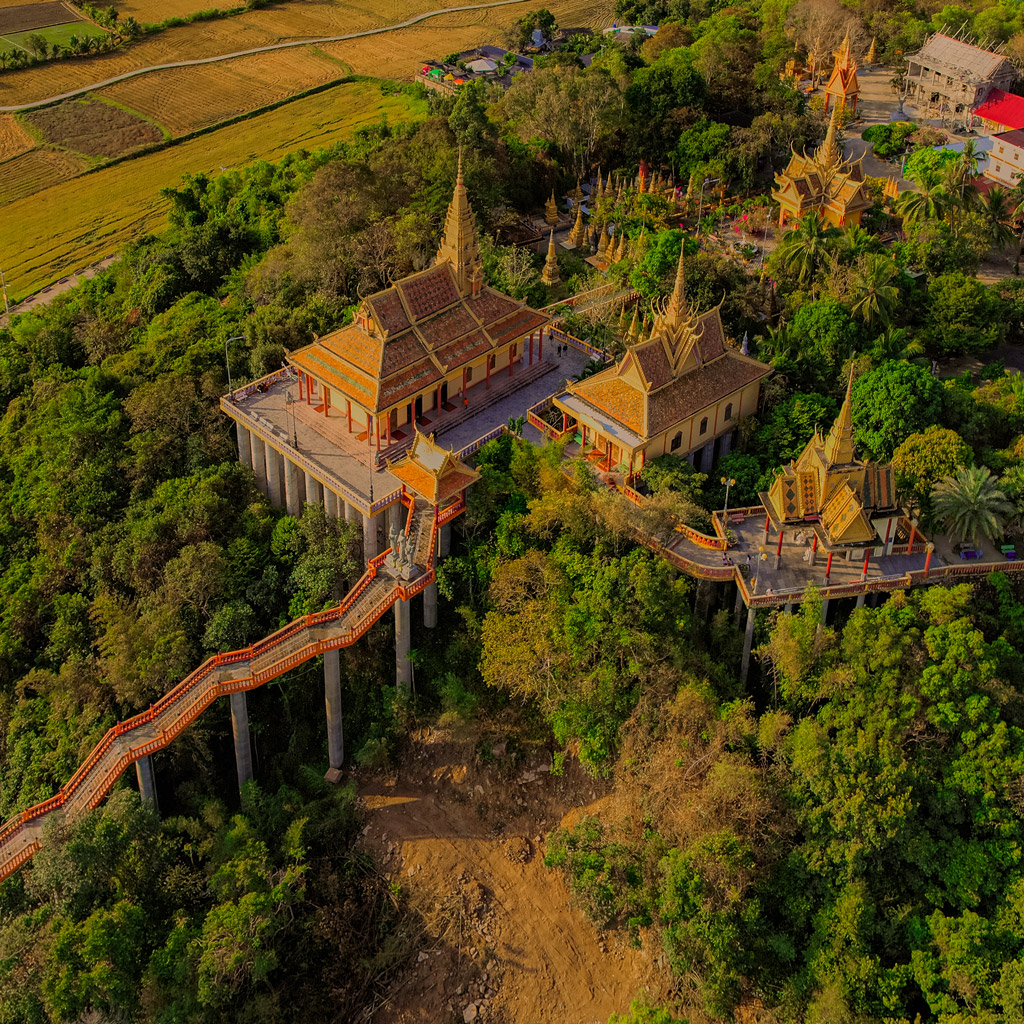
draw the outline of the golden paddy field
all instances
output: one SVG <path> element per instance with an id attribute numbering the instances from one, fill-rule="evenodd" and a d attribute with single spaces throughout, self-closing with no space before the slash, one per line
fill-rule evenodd
<path id="1" fill-rule="evenodd" d="M 18 154 L 33 147 L 35 143 L 11 114 L 0 114 L 0 162 Z"/>
<path id="2" fill-rule="evenodd" d="M 215 172 L 261 159 L 275 160 L 295 150 L 316 148 L 349 138 L 357 127 L 377 122 L 384 113 L 392 123 L 425 117 L 426 105 L 405 97 L 382 96 L 376 83 L 348 83 L 288 104 L 247 121 L 221 128 L 198 138 L 54 185 L 4 206 L 0 214 L 0 265 L 5 268 L 11 299 L 22 298 L 55 279 L 118 250 L 138 234 L 161 229 L 166 224 L 167 204 L 159 189 L 177 184 L 184 173 Z"/>

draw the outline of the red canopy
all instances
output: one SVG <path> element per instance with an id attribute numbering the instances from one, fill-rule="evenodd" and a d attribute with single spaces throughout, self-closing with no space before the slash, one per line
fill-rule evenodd
<path id="1" fill-rule="evenodd" d="M 1024 97 L 1011 94 L 1001 90 L 993 90 L 988 96 L 985 102 L 974 110 L 975 116 L 1011 129 L 1019 129 L 1024 128 Z"/>

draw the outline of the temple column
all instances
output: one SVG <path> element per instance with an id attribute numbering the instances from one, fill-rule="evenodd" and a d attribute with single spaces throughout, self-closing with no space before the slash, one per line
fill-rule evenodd
<path id="1" fill-rule="evenodd" d="M 756 609 L 752 605 L 748 610 L 741 664 L 741 681 L 745 683 L 748 677 L 754 630 L 756 619 Z"/>
<path id="2" fill-rule="evenodd" d="M 828 615 L 829 606 L 830 600 L 827 598 L 822 601 L 821 622 L 822 625 L 826 624 Z"/>
<path id="3" fill-rule="evenodd" d="M 138 759 L 135 763 L 139 794 L 142 802 L 151 804 L 156 809 L 157 801 L 154 772 L 151 757 L 147 755 Z"/>
<path id="4" fill-rule="evenodd" d="M 437 624 L 437 603 L 438 593 L 436 580 L 428 585 L 423 591 L 423 600 L 424 626 L 431 629 L 435 628 Z"/>
<path id="5" fill-rule="evenodd" d="M 235 752 L 237 777 L 240 791 L 246 782 L 251 781 L 253 777 L 251 748 L 248 718 L 246 692 L 231 693 L 230 700 L 231 718 Z"/>
<path id="6" fill-rule="evenodd" d="M 701 456 L 700 471 L 705 473 L 709 472 L 713 464 L 714 446 L 714 440 L 705 445 L 701 452 Z"/>
<path id="7" fill-rule="evenodd" d="M 239 453 L 239 460 L 242 464 L 252 468 L 252 454 L 250 434 L 248 430 L 239 423 L 236 423 L 237 438 Z"/>
<path id="8" fill-rule="evenodd" d="M 379 513 L 375 516 L 362 515 L 363 527 L 363 550 L 364 560 L 369 561 L 375 557 L 379 552 L 377 532 L 378 522 L 380 515 Z"/>
<path id="9" fill-rule="evenodd" d="M 451 540 L 451 528 L 450 524 L 445 524 L 438 529 L 438 549 L 437 554 L 438 558 L 445 558 L 450 554 Z"/>
<path id="10" fill-rule="evenodd" d="M 268 496 L 272 504 L 281 508 L 284 504 L 282 480 L 283 471 L 282 462 L 282 456 L 270 446 L 266 445 L 266 463 L 268 487 Z"/>
<path id="11" fill-rule="evenodd" d="M 862 593 L 857 596 L 856 602 L 856 608 L 860 608 L 864 606 L 866 597 L 866 593 Z"/>
<path id="12" fill-rule="evenodd" d="M 774 569 L 778 570 L 780 566 L 784 535 L 784 531 L 781 529 L 779 530 L 778 541 L 775 556 Z"/>
<path id="13" fill-rule="evenodd" d="M 251 464 L 259 491 L 269 498 L 267 468 L 266 447 L 262 439 L 254 433 L 250 433 L 251 449 Z"/>
<path id="14" fill-rule="evenodd" d="M 329 769 L 325 777 L 329 782 L 336 783 L 339 779 L 344 757 L 343 715 L 340 680 L 340 650 L 334 649 L 324 653 L 324 671 L 326 718 L 328 739 Z"/>
<path id="15" fill-rule="evenodd" d="M 813 567 L 816 563 L 816 557 L 818 545 L 818 539 L 817 534 L 815 534 L 812 541 L 811 551 L 809 563 Z"/>
<path id="16" fill-rule="evenodd" d="M 336 494 L 328 488 L 324 487 L 324 497 L 325 511 L 330 518 L 337 519 L 341 517 L 339 505 L 342 504 Z"/>
<path id="17" fill-rule="evenodd" d="M 325 504 L 324 489 L 322 484 L 307 471 L 305 474 L 305 484 L 306 500 L 308 504 Z"/>
<path id="18" fill-rule="evenodd" d="M 409 659 L 411 633 L 410 612 L 409 601 L 400 599 L 394 603 L 395 624 L 396 680 L 399 688 L 406 693 L 410 693 L 412 688 L 412 665 Z"/>
<path id="19" fill-rule="evenodd" d="M 287 513 L 296 518 L 300 516 L 302 496 L 299 489 L 299 469 L 290 459 L 285 459 L 284 473 L 285 485 L 285 502 Z"/>

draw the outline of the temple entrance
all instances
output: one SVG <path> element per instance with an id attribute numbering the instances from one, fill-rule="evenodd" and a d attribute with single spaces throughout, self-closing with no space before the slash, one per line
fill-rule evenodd
<path id="1" fill-rule="evenodd" d="M 446 380 L 442 385 L 440 391 L 440 399 L 442 407 L 446 405 L 448 401 L 448 384 Z"/>
<path id="2" fill-rule="evenodd" d="M 423 401 L 422 396 L 417 396 L 414 401 L 414 420 L 418 423 L 423 414 Z"/>

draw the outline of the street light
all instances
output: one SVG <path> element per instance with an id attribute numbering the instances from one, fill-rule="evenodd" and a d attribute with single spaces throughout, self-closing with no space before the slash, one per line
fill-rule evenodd
<path id="1" fill-rule="evenodd" d="M 759 575 L 760 565 L 767 560 L 768 556 L 763 545 L 759 548 L 758 555 L 758 560 L 753 583 L 752 593 L 756 594 Z"/>
<path id="2" fill-rule="evenodd" d="M 697 234 L 700 235 L 700 230 L 702 211 L 704 190 L 706 186 L 719 183 L 720 179 L 711 179 L 705 178 L 701 186 L 698 214 L 697 229 Z"/>
<path id="3" fill-rule="evenodd" d="M 726 487 L 725 502 L 725 508 L 723 514 L 723 519 L 727 527 L 728 519 L 728 509 L 729 491 L 730 487 L 736 484 L 736 479 L 722 476 L 720 482 Z"/>
<path id="4" fill-rule="evenodd" d="M 290 415 L 292 430 L 293 447 L 297 451 L 299 447 L 297 440 L 294 407 L 294 399 L 290 389 L 286 394 L 285 400 L 287 409 Z"/>
<path id="5" fill-rule="evenodd" d="M 243 340 L 245 336 L 236 336 L 225 339 L 224 345 L 225 349 L 225 358 L 227 374 L 227 379 L 229 395 L 233 392 L 231 381 L 228 347 L 230 343 L 239 340 Z"/>

